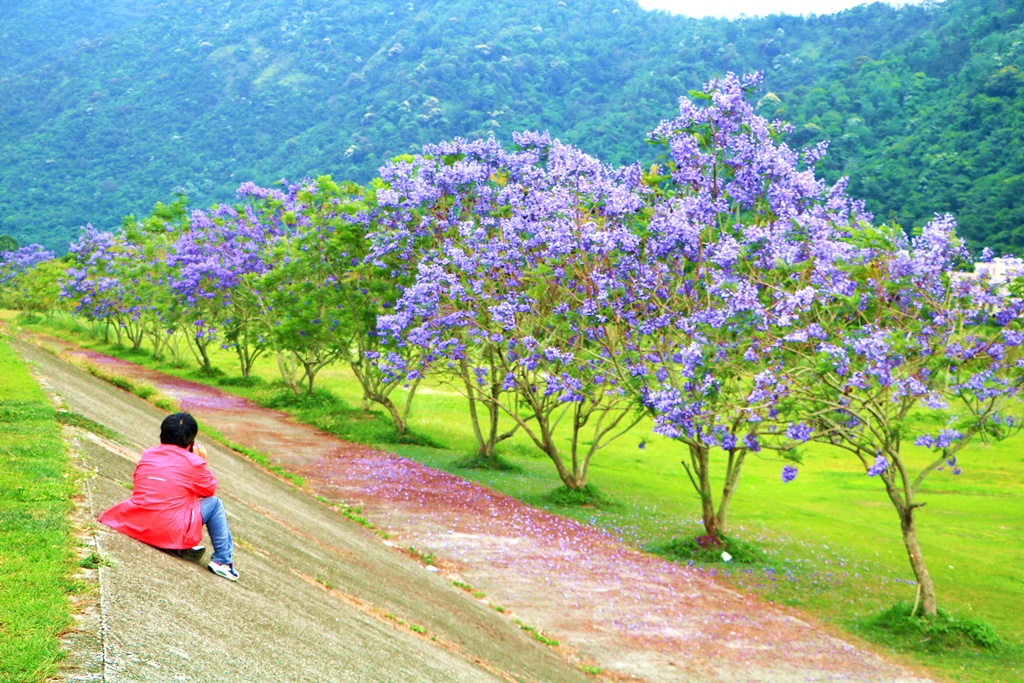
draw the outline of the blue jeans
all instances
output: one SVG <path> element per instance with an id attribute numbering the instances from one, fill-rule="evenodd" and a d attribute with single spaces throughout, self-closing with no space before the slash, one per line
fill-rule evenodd
<path id="1" fill-rule="evenodd" d="M 210 561 L 220 564 L 232 564 L 233 546 L 233 541 L 228 525 L 227 516 L 220 498 L 213 496 L 200 499 L 201 509 L 201 515 L 210 537 L 213 548 L 213 554 Z"/>

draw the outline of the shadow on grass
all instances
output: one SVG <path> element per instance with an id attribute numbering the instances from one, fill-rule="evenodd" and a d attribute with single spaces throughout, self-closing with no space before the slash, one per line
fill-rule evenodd
<path id="1" fill-rule="evenodd" d="M 487 470 L 499 472 L 507 472 L 518 473 L 523 471 L 522 467 L 498 455 L 490 456 L 470 455 L 456 461 L 453 466 L 458 469 L 483 470 Z"/>
<path id="2" fill-rule="evenodd" d="M 266 381 L 259 377 L 251 374 L 249 377 L 243 377 L 227 376 L 216 378 L 216 384 L 220 386 L 235 387 L 245 387 L 252 388 L 266 385 Z"/>

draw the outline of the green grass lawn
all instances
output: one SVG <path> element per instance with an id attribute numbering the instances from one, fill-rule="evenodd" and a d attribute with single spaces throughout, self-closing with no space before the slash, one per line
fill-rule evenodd
<path id="1" fill-rule="evenodd" d="M 54 418 L 54 409 L 23 363 L 0 336 L 0 682 L 6 683 L 43 681 L 53 674 L 62 653 L 57 637 L 71 622 L 68 595 L 80 586 L 70 577 L 75 568 L 72 533 L 68 517 L 75 487 L 59 425 Z"/>
<path id="2" fill-rule="evenodd" d="M 785 485 L 780 480 L 781 461 L 770 456 L 749 458 L 730 515 L 730 534 L 759 545 L 768 555 L 767 564 L 744 566 L 722 563 L 705 567 L 736 585 L 775 601 L 811 611 L 824 621 L 888 647 L 883 636 L 864 627 L 865 620 L 899 601 L 914 602 L 915 587 L 900 535 L 899 521 L 879 482 L 866 476 L 857 461 L 838 449 L 820 446 L 808 448 L 797 480 Z M 342 366 L 325 369 L 316 381 L 338 400 L 281 402 L 281 389 L 269 385 L 277 380 L 276 363 L 263 358 L 255 372 L 264 382 L 256 386 L 227 386 L 238 373 L 232 353 L 217 351 L 214 362 L 228 377 L 222 388 L 265 402 L 272 398 L 304 420 L 354 440 L 385 443 L 386 448 L 438 468 L 452 471 L 533 504 L 616 532 L 637 546 L 651 548 L 675 537 L 700 534 L 698 500 L 680 464 L 683 452 L 678 444 L 652 434 L 646 422 L 595 456 L 589 480 L 616 503 L 598 508 L 562 508 L 551 503 L 547 495 L 560 484 L 552 464 L 521 434 L 502 445 L 502 455 L 520 467 L 516 473 L 458 469 L 455 463 L 470 452 L 474 442 L 463 400 L 451 389 L 435 384 L 422 385 L 409 420 L 412 432 L 440 448 L 396 443 L 383 414 L 371 420 L 353 420 L 362 397 L 352 375 Z M 961 617 L 982 619 L 994 627 L 1006 643 L 996 650 L 909 651 L 901 641 L 891 642 L 894 651 L 951 679 L 969 681 L 1024 681 L 1024 435 L 996 445 L 972 444 L 959 455 L 963 473 L 935 472 L 925 484 L 921 498 L 928 503 L 918 516 L 919 539 L 939 594 L 940 608 Z M 193 369 L 161 366 L 146 355 L 106 346 L 85 335 L 81 328 L 76 339 L 128 359 L 202 381 Z M 920 449 L 922 464 L 928 455 Z"/>

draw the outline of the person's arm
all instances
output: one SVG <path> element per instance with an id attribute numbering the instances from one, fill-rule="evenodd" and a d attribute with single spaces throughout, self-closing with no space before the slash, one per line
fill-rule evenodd
<path id="1" fill-rule="evenodd" d="M 212 496 L 216 492 L 217 482 L 215 477 L 209 467 L 207 462 L 195 468 L 191 490 L 200 497 L 207 497 Z M 195 443 L 192 448 L 193 453 L 201 457 L 204 461 L 208 461 L 208 455 L 205 448 L 201 444 Z"/>

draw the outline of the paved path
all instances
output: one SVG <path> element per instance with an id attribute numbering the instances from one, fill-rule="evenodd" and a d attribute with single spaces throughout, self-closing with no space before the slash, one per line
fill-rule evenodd
<path id="1" fill-rule="evenodd" d="M 561 643 L 561 655 L 596 663 L 610 679 L 658 681 L 924 681 L 883 658 L 839 639 L 797 612 L 739 593 L 701 573 L 633 550 L 611 535 L 528 506 L 491 490 L 398 456 L 345 442 L 297 423 L 280 412 L 263 409 L 217 389 L 170 377 L 121 360 L 64 346 L 66 350 L 112 371 L 147 382 L 233 441 L 257 449 L 307 479 L 310 492 L 362 507 L 370 520 L 396 534 L 400 543 L 438 554 L 442 574 L 470 584 Z M 119 431 L 128 427 L 112 416 L 105 421 Z M 104 415 L 102 406 L 88 416 Z M 537 674 L 539 680 L 558 680 Z"/>

